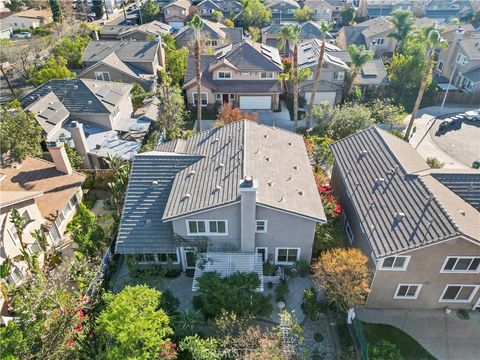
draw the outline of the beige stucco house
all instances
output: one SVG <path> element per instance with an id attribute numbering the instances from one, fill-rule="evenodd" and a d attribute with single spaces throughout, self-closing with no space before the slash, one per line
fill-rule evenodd
<path id="1" fill-rule="evenodd" d="M 317 22 L 323 21 L 329 23 L 333 22 L 333 14 L 335 7 L 330 4 L 324 0 L 305 0 L 303 3 L 305 7 L 312 9 L 313 15 L 313 20 Z"/>
<path id="2" fill-rule="evenodd" d="M 53 22 L 52 14 L 50 9 L 45 9 L 41 10 L 35 9 L 29 9 L 11 15 L 3 19 L 2 20 L 2 27 L 7 26 L 16 29 L 34 29 L 43 26 L 47 25 Z"/>
<path id="3" fill-rule="evenodd" d="M 332 183 L 342 205 L 344 230 L 352 246 L 360 248 L 369 259 L 369 264 L 372 274 L 371 289 L 365 304 L 367 308 L 427 309 L 478 309 L 480 305 L 480 171 L 475 169 L 431 169 L 408 143 L 376 127 L 372 127 L 338 141 L 331 146 L 335 160 Z"/>
<path id="4" fill-rule="evenodd" d="M 182 28 L 186 24 L 186 20 L 189 14 L 191 3 L 189 0 L 176 0 L 164 6 L 162 9 L 166 23 L 171 26 L 175 30 Z"/>

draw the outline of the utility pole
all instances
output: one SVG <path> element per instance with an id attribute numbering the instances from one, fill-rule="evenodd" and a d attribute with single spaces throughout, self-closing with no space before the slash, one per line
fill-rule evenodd
<path id="1" fill-rule="evenodd" d="M 106 15 L 107 20 L 109 20 L 108 10 L 106 4 L 105 0 L 103 0 L 103 3 Z"/>
<path id="2" fill-rule="evenodd" d="M 122 5 L 125 22 L 127 19 L 126 11 L 125 8 L 125 1 L 126 0 L 122 1 Z"/>

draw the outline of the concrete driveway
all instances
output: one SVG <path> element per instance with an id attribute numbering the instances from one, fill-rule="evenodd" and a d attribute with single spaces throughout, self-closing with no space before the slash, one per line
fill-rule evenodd
<path id="1" fill-rule="evenodd" d="M 356 314 L 360 320 L 367 322 L 388 324 L 397 327 L 411 336 L 421 344 L 428 352 L 439 360 L 475 360 L 480 358 L 480 313 L 471 311 L 469 320 L 463 320 L 458 317 L 454 311 L 447 315 L 443 310 L 401 310 L 359 309 Z"/>
<path id="2" fill-rule="evenodd" d="M 281 112 L 275 112 L 271 110 L 253 110 L 248 112 L 257 113 L 258 115 L 259 123 L 261 124 L 278 127 L 286 130 L 293 131 L 293 121 L 290 120 L 290 115 L 286 105 L 283 100 L 280 102 L 281 106 Z M 304 127 L 304 120 L 298 122 L 298 127 Z"/>

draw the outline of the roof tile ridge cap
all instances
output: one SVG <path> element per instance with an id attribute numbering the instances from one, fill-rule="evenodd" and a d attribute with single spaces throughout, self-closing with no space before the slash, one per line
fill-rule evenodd
<path id="1" fill-rule="evenodd" d="M 379 130 L 380 130 L 375 124 L 371 127 L 366 129 L 365 130 L 373 128 L 376 134 L 377 134 L 388 150 L 393 157 L 395 162 L 397 163 L 406 175 L 417 176 L 418 178 L 418 175 L 414 173 L 408 172 L 405 167 L 399 159 L 384 137 Z M 408 142 L 407 144 L 411 146 Z"/>
<path id="2" fill-rule="evenodd" d="M 371 130 L 377 126 L 373 125 L 369 127 L 361 130 L 356 133 L 352 134 L 340 139 L 333 142 L 330 146 L 332 146 L 336 144 L 337 143 L 341 143 L 346 141 L 350 139 L 351 138 L 368 131 Z M 379 133 L 380 137 L 382 136 Z M 382 139 L 383 141 L 383 136 Z"/>
<path id="3" fill-rule="evenodd" d="M 296 135 L 303 138 L 303 135 L 301 134 L 299 134 L 293 131 L 277 127 L 277 126 L 274 127 L 269 125 L 258 123 L 258 121 L 254 123 L 256 123 L 259 126 L 265 127 L 276 131 L 281 131 L 287 133 L 291 135 Z"/>

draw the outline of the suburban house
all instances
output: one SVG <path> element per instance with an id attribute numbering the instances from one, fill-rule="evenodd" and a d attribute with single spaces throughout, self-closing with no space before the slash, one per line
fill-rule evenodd
<path id="1" fill-rule="evenodd" d="M 422 15 L 436 20 L 442 23 L 447 23 L 454 19 L 460 19 L 464 18 L 473 13 L 472 3 L 468 0 L 428 0 L 422 9 Z"/>
<path id="2" fill-rule="evenodd" d="M 195 279 L 203 271 L 218 271 L 225 275 L 232 271 L 257 271 L 263 284 L 262 261 L 269 260 L 276 265 L 291 265 L 298 260 L 310 261 L 316 224 L 325 223 L 326 219 L 302 136 L 291 132 L 245 120 L 241 120 L 215 129 L 200 132 L 185 140 L 175 140 L 159 145 L 155 151 L 139 154 L 134 158 L 116 245 L 115 253 L 135 256 L 139 263 L 165 263 L 169 261 L 185 270 L 196 269 L 193 287 L 195 291 Z M 206 260 L 204 268 L 201 258 Z"/>
<path id="3" fill-rule="evenodd" d="M 122 40 L 145 41 L 149 40 L 153 36 L 157 37 L 172 33 L 172 27 L 159 21 L 154 21 L 137 26 L 117 25 L 103 25 L 99 32 L 99 38 L 102 40 Z"/>
<path id="4" fill-rule="evenodd" d="M 108 154 L 130 160 L 139 149 L 143 138 L 146 134 L 151 124 L 149 120 L 132 118 L 133 109 L 130 95 L 131 85 L 114 82 L 109 82 L 74 78 L 69 80 L 51 80 L 37 88 L 20 100 L 23 108 L 27 111 L 32 112 L 42 128 L 47 142 L 59 140 L 68 142 L 84 159 L 83 168 L 104 168 L 103 160 Z M 136 134 L 137 141 L 124 140 Z"/>
<path id="5" fill-rule="evenodd" d="M 327 43 L 322 68 L 319 85 L 315 95 L 314 104 L 319 104 L 325 100 L 333 104 L 338 104 L 342 99 L 346 77 L 350 69 L 351 63 L 350 56 L 347 51 L 343 51 L 334 45 Z M 309 105 L 312 87 L 318 61 L 319 55 L 321 51 L 322 41 L 317 39 L 305 40 L 299 45 L 298 60 L 300 69 L 310 69 L 310 75 L 300 82 L 300 95 L 304 97 L 307 105 Z M 356 82 L 361 89 L 364 90 L 379 86 L 389 85 L 388 76 L 384 65 L 382 59 L 372 59 L 363 65 L 357 76 Z"/>
<path id="6" fill-rule="evenodd" d="M 219 22 L 213 22 L 208 20 L 202 19 L 203 25 L 202 30 L 202 39 L 203 51 L 206 52 L 234 43 L 242 41 L 243 35 L 243 29 L 238 27 L 230 28 Z M 176 43 L 178 48 L 185 47 L 189 48 L 192 54 L 194 47 L 194 30 L 188 26 L 181 28 L 175 36 Z"/>
<path id="7" fill-rule="evenodd" d="M 279 103 L 279 97 L 282 91 L 281 83 L 278 77 L 283 69 L 278 49 L 247 40 L 231 44 L 217 50 L 214 55 L 202 55 L 201 62 L 201 104 L 206 107 L 231 102 L 242 109 L 278 109 Z M 188 105 L 196 106 L 197 94 L 194 56 L 189 56 L 183 88 L 186 92 Z"/>
<path id="8" fill-rule="evenodd" d="M 84 175 L 74 172 L 71 167 L 63 143 L 50 145 L 49 150 L 55 164 L 38 158 L 28 157 L 21 163 L 0 168 L 0 185 L 2 190 L 0 200 L 0 214 L 2 241 L 0 248 L 0 262 L 13 261 L 9 280 L 15 284 L 19 284 L 26 272 L 28 266 L 22 261 L 15 261 L 22 249 L 18 235 L 10 218 L 12 209 L 16 208 L 22 217 L 28 220 L 33 220 L 27 227 L 23 235 L 23 242 L 27 247 L 29 254 L 44 252 L 37 240 L 31 236 L 31 232 L 40 229 L 47 235 L 48 244 L 52 246 L 63 246 L 62 241 L 66 226 L 73 216 L 75 208 L 82 198 L 82 192 L 81 185 L 85 179 Z M 39 261 L 43 261 L 42 256 Z"/>
<path id="9" fill-rule="evenodd" d="M 3 19 L 2 20 L 3 26 L 10 27 L 16 29 L 33 29 L 41 27 L 49 24 L 53 22 L 52 14 L 50 9 L 45 9 L 41 10 L 35 9 L 29 9 L 11 15 Z"/>
<path id="10" fill-rule="evenodd" d="M 326 0 L 306 0 L 302 3 L 304 3 L 304 7 L 309 7 L 313 12 L 313 21 L 318 22 L 322 21 L 329 23 L 333 22 L 333 15 L 335 7 L 327 2 Z"/>
<path id="11" fill-rule="evenodd" d="M 242 6 L 240 2 L 235 0 L 204 0 L 196 4 L 197 12 L 202 18 L 210 20 L 212 17 L 213 11 L 221 12 L 224 18 L 233 20 L 240 14 L 242 10 Z"/>
<path id="12" fill-rule="evenodd" d="M 389 16 L 393 11 L 398 10 L 407 10 L 412 11 L 413 3 L 408 0 L 366 0 L 367 6 L 367 13 L 369 19 L 385 16 Z"/>
<path id="13" fill-rule="evenodd" d="M 273 24 L 262 29 L 262 43 L 266 45 L 278 48 L 280 43 L 279 36 L 281 30 L 283 25 L 281 24 Z M 318 24 L 313 21 L 308 21 L 300 24 L 299 25 L 301 28 L 299 36 L 299 39 L 303 40 L 314 39 L 322 39 L 323 34 Z M 289 54 L 290 50 L 288 42 L 284 47 L 279 50 L 282 55 Z M 330 33 L 326 36 L 326 40 L 333 41 L 333 37 Z"/>
<path id="14" fill-rule="evenodd" d="M 80 77 L 106 81 L 123 81 L 127 83 L 137 83 L 139 78 L 143 79 L 153 87 L 155 83 L 157 71 L 165 66 L 165 55 L 160 39 L 150 41 L 91 41 L 88 45 L 81 59 L 87 68 L 82 71 Z"/>
<path id="15" fill-rule="evenodd" d="M 186 23 L 186 19 L 189 14 L 189 11 L 192 3 L 188 0 L 176 0 L 164 6 L 162 9 L 166 23 L 172 27 L 175 30 L 181 29 Z"/>
<path id="16" fill-rule="evenodd" d="M 324 0 L 333 7 L 332 14 L 332 20 L 335 22 L 339 22 L 342 20 L 341 15 L 341 11 L 345 8 L 355 7 L 353 0 Z"/>
<path id="17" fill-rule="evenodd" d="M 372 127 L 338 141 L 331 145 L 335 161 L 332 177 L 332 184 L 342 204 L 344 230 L 351 244 L 362 250 L 369 259 L 369 265 L 373 273 L 371 287 L 365 307 L 372 308 L 423 309 L 478 309 L 480 305 L 479 279 L 480 263 L 480 171 L 473 169 L 431 169 L 414 149 L 406 142 L 376 127 Z"/>
<path id="18" fill-rule="evenodd" d="M 301 8 L 297 1 L 293 0 L 265 0 L 265 6 L 271 10 L 272 16 L 272 24 L 278 24 L 288 22 L 295 22 L 294 14 L 296 10 Z"/>
<path id="19" fill-rule="evenodd" d="M 451 85 L 464 92 L 480 92 L 480 33 L 464 31 L 463 27 L 457 29 L 451 39 L 447 39 L 449 45 L 447 49 L 442 49 L 439 54 L 434 73 L 443 79 L 437 81 L 438 83 L 448 85 L 451 79 Z"/>

